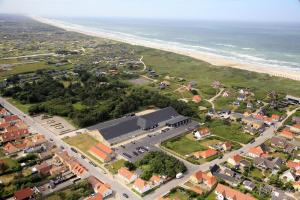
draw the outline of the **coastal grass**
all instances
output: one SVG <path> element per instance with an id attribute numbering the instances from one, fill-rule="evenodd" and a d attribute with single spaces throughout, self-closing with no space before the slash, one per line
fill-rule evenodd
<path id="1" fill-rule="evenodd" d="M 169 52 L 147 48 L 141 47 L 136 47 L 136 52 L 144 56 L 144 61 L 146 65 L 157 71 L 160 75 L 164 76 L 168 75 L 177 77 L 181 77 L 187 80 L 197 82 L 199 88 L 205 98 L 213 96 L 213 92 L 211 90 L 211 83 L 216 80 L 219 81 L 227 87 L 232 88 L 251 88 L 255 94 L 257 98 L 262 99 L 266 97 L 267 93 L 273 90 L 283 94 L 292 94 L 300 97 L 300 82 L 298 81 L 277 77 L 273 77 L 267 74 L 258 73 L 229 67 L 221 67 L 212 65 L 206 62 L 185 56 Z"/>

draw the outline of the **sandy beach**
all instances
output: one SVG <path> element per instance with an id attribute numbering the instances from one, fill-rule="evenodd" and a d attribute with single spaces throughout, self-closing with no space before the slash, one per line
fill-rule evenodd
<path id="1" fill-rule="evenodd" d="M 237 61 L 228 59 L 221 56 L 204 52 L 198 50 L 194 50 L 170 44 L 164 44 L 157 42 L 134 38 L 123 36 L 125 35 L 111 33 L 101 32 L 97 30 L 89 30 L 82 26 L 72 25 L 67 25 L 60 21 L 39 17 L 31 16 L 31 18 L 40 22 L 61 28 L 67 31 L 71 31 L 81 33 L 87 35 L 104 38 L 126 43 L 133 45 L 137 45 L 152 48 L 171 52 L 191 57 L 197 59 L 205 61 L 213 65 L 220 66 L 229 67 L 261 73 L 265 73 L 274 76 L 282 77 L 286 78 L 300 81 L 300 71 L 293 70 L 289 68 L 258 65 L 250 63 L 244 63 Z"/>

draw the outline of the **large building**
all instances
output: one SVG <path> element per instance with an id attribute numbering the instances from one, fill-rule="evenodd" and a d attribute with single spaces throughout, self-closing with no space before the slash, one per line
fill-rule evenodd
<path id="1" fill-rule="evenodd" d="M 147 133 L 147 131 L 152 129 L 165 126 L 174 127 L 178 127 L 187 124 L 191 122 L 190 118 L 178 114 L 173 107 L 166 107 L 168 108 L 161 109 L 144 115 L 138 116 L 132 115 L 134 116 L 128 116 L 98 124 L 87 129 L 92 130 L 94 138 L 95 137 L 107 145 L 113 145 L 129 139 L 143 134 Z"/>

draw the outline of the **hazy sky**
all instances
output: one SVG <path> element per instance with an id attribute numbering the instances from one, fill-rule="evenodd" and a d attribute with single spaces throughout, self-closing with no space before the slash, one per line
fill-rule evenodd
<path id="1" fill-rule="evenodd" d="M 151 18 L 171 18 L 194 19 L 225 20 L 269 21 L 295 21 L 300 22 L 300 0 L 0 0 L 0 13 L 14 13 L 49 16 L 97 16 L 120 17 Z"/>

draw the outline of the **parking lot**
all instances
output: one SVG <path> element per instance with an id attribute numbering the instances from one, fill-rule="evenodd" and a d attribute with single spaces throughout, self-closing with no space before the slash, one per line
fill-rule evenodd
<path id="1" fill-rule="evenodd" d="M 74 127 L 63 118 L 62 117 L 54 116 L 40 115 L 33 118 L 38 121 L 40 123 L 46 128 L 57 135 L 63 135 L 71 132 L 76 130 L 75 127 Z"/>
<path id="2" fill-rule="evenodd" d="M 134 162 L 142 158 L 147 152 L 152 151 L 156 151 L 160 150 L 156 145 L 166 140 L 180 135 L 190 130 L 197 128 L 198 124 L 197 122 L 193 121 L 192 122 L 184 126 L 183 126 L 176 128 L 171 128 L 167 127 L 162 130 L 166 130 L 164 131 L 157 131 L 149 133 L 148 136 L 147 136 L 135 141 L 132 141 L 126 144 L 124 144 L 116 148 L 115 149 L 116 152 L 127 160 L 131 162 Z"/>

